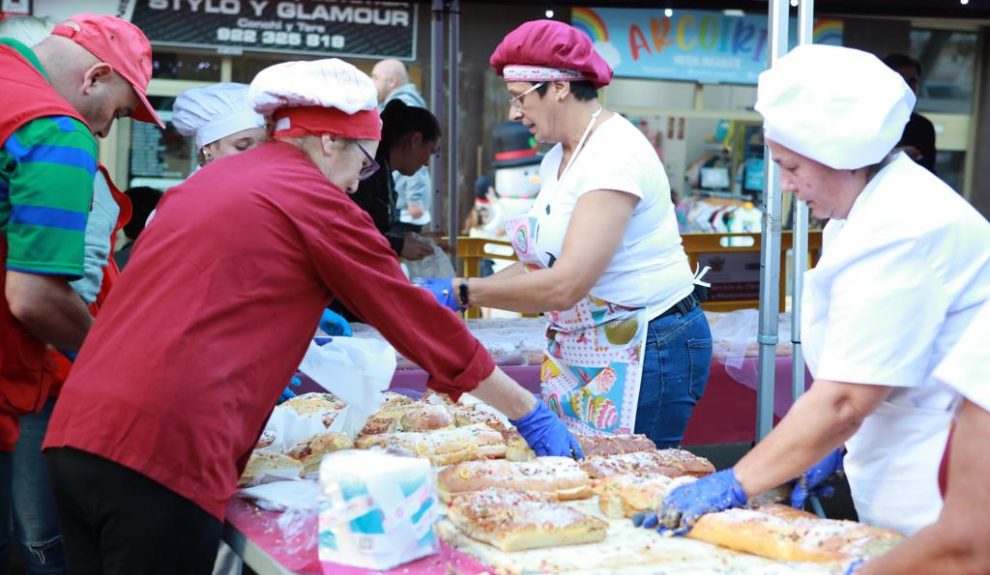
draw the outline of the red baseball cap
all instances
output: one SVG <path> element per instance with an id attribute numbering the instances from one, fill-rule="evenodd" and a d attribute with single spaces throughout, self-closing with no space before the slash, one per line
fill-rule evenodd
<path id="1" fill-rule="evenodd" d="M 125 20 L 111 16 L 85 13 L 75 15 L 55 26 L 51 34 L 71 39 L 101 61 L 109 65 L 132 86 L 139 99 L 140 105 L 136 108 L 131 117 L 136 120 L 156 124 L 164 130 L 165 126 L 147 99 L 146 94 L 152 74 L 152 51 L 150 43 L 142 31 L 135 25 Z"/>

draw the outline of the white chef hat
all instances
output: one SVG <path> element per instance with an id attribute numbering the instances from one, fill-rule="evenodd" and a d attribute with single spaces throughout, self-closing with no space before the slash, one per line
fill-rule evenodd
<path id="1" fill-rule="evenodd" d="M 795 48 L 759 77 L 756 110 L 763 115 L 765 136 L 798 153 L 835 169 L 855 169 L 880 162 L 898 142 L 917 98 L 901 77 L 873 55 L 856 49 L 824 45 L 803 45 Z"/>
<path id="2" fill-rule="evenodd" d="M 236 83 L 219 83 L 204 87 L 186 90 L 179 94 L 174 103 L 172 121 L 177 130 L 184 136 L 194 136 L 197 149 L 227 136 L 246 129 L 265 127 L 265 118 L 253 110 L 248 100 L 248 85 Z"/>
<path id="3" fill-rule="evenodd" d="M 293 136 L 330 134 L 346 138 L 380 140 L 381 122 L 378 109 L 377 91 L 373 82 L 367 75 L 349 63 L 334 58 L 311 61 L 300 61 L 277 64 L 259 72 L 250 85 L 249 100 L 257 112 L 273 115 L 275 136 Z"/>

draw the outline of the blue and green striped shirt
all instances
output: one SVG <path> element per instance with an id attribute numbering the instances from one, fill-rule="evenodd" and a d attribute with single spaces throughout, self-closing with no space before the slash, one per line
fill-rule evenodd
<path id="1" fill-rule="evenodd" d="M 0 231 L 5 234 L 8 246 L 6 269 L 39 274 L 64 275 L 74 279 L 83 275 L 86 224 L 93 197 L 94 176 L 97 168 L 97 144 L 86 124 L 68 116 L 50 116 L 32 120 L 19 128 L 0 146 Z M 21 43 L 3 38 L 2 43 L 14 48 L 48 78 L 35 54 Z"/>

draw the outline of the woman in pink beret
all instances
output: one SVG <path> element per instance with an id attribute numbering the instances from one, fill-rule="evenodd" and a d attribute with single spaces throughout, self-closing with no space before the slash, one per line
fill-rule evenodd
<path id="1" fill-rule="evenodd" d="M 638 129 L 620 115 L 602 108 L 596 92 L 611 81 L 612 69 L 595 51 L 588 37 L 571 26 L 552 20 L 526 22 L 507 35 L 490 57 L 490 64 L 506 82 L 512 119 L 521 121 L 540 142 L 554 144 L 540 168 L 541 191 L 527 215 L 507 222 L 507 231 L 520 262 L 492 277 L 455 280 L 453 287 L 463 305 L 493 307 L 529 313 L 546 312 L 548 340 L 541 375 L 543 400 L 575 430 L 587 434 L 644 432 L 660 447 L 678 446 L 694 406 L 701 397 L 708 378 L 712 347 L 711 332 L 694 292 L 695 281 L 679 236 L 668 180 L 656 151 Z"/>

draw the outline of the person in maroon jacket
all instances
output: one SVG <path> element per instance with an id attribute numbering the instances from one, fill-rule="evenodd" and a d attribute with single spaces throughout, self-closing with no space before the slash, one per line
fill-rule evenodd
<path id="1" fill-rule="evenodd" d="M 207 165 L 163 197 L 154 223 L 141 234 L 129 263 L 86 340 L 55 409 L 44 445 L 59 509 L 68 564 L 73 573 L 188 574 L 209 573 L 216 552 L 228 500 L 275 401 L 301 361 L 325 305 L 337 298 L 376 327 L 400 352 L 431 374 L 427 385 L 456 399 L 467 391 L 505 413 L 538 454 L 580 456 L 580 448 L 559 419 L 494 365 L 490 356 L 455 314 L 441 306 L 431 293 L 408 283 L 389 247 L 366 213 L 347 197 L 377 166 L 373 160 L 381 130 L 374 85 L 368 76 L 338 59 L 278 64 L 259 73 L 249 94 L 257 111 L 273 115 L 274 141 Z"/>

